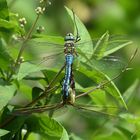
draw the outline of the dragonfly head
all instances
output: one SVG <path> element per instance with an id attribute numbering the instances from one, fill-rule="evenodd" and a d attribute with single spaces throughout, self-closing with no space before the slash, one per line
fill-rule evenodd
<path id="1" fill-rule="evenodd" d="M 75 37 L 72 33 L 68 33 L 65 37 L 64 40 L 66 41 L 70 41 L 74 42 L 75 41 Z"/>

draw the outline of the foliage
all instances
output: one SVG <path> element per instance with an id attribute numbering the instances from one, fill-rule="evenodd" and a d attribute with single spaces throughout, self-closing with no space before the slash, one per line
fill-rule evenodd
<path id="1" fill-rule="evenodd" d="M 62 58 L 55 58 L 54 53 L 51 57 L 47 57 L 42 61 L 39 59 L 52 52 L 57 54 L 59 50 L 58 46 L 62 46 L 64 42 L 62 37 L 58 36 L 51 36 L 42 32 L 43 28 L 40 27 L 40 31 L 36 33 L 34 31 L 37 23 L 44 11 L 43 7 L 49 8 L 47 1 L 44 1 L 39 4 L 40 8 L 36 8 L 36 18 L 31 27 L 26 29 L 25 26 L 26 22 L 24 18 L 19 20 L 17 15 L 10 11 L 8 6 L 6 0 L 1 0 L 0 3 L 0 96 L 1 94 L 0 103 L 1 115 L 0 120 L 1 124 L 0 135 L 1 140 L 27 140 L 35 139 L 56 140 L 67 140 L 71 139 L 75 140 L 90 139 L 98 140 L 105 139 L 122 139 L 126 140 L 133 139 L 139 139 L 140 134 L 139 133 L 140 126 L 139 121 L 139 117 L 132 113 L 128 113 L 126 103 L 128 103 L 128 109 L 132 104 L 133 92 L 135 91 L 140 81 L 136 80 L 122 95 L 113 81 L 121 75 L 119 74 L 112 78 L 108 76 L 108 74 L 104 71 L 108 71 L 108 67 L 104 67 L 105 70 L 100 69 L 104 63 L 102 60 L 117 51 L 133 43 L 126 39 L 114 38 L 110 36 L 108 31 L 103 34 L 99 39 L 93 42 L 88 31 L 80 19 L 76 16 L 76 23 L 74 22 L 72 12 L 69 8 L 65 7 L 65 14 L 74 26 L 74 34 L 76 35 L 76 31 L 75 24 L 77 25 L 81 39 L 78 43 L 83 45 L 83 47 L 77 47 L 78 59 L 75 59 L 74 70 L 74 76 L 76 83 L 76 98 L 77 112 L 75 113 L 76 107 L 72 109 L 64 106 L 68 111 L 64 116 L 58 117 L 58 111 L 62 116 L 61 110 L 50 110 L 41 114 L 37 113 L 39 108 L 43 110 L 42 106 L 44 106 L 61 102 L 61 92 L 62 88 L 60 84 L 65 74 L 63 69 L 61 70 L 62 65 L 58 64 L 64 64 L 64 54 L 62 54 Z M 20 114 L 20 108 L 27 110 L 23 114 L 25 115 L 16 114 L 16 109 L 19 110 Z M 126 70 L 125 64 L 123 67 L 119 67 L 123 74 Z M 78 113 L 80 109 L 87 112 L 82 113 L 85 117 Z M 30 111 L 34 109 L 33 114 L 27 115 L 26 113 Z M 52 48 L 51 43 L 55 43 L 56 47 Z M 54 113 L 56 113 L 56 117 L 52 118 Z M 49 41 L 48 46 L 44 43 Z M 44 66 L 44 61 L 48 63 Z M 118 69 L 116 73 L 120 73 Z M 83 106 L 79 106 L 82 102 Z M 101 104 L 102 108 L 98 108 Z M 63 48 L 60 47 L 62 52 Z M 80 133 L 84 133 L 81 136 Z"/>

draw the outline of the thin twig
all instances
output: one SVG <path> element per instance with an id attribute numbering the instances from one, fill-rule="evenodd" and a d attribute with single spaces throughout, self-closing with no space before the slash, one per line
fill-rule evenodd
<path id="1" fill-rule="evenodd" d="M 16 68 L 19 64 L 20 59 L 23 52 L 26 46 L 27 45 L 25 45 L 28 40 L 29 40 L 34 29 L 36 25 L 39 18 L 40 14 L 38 14 L 32 26 L 26 36 L 22 44 L 17 57 L 16 61 L 14 65 L 14 68 Z M 11 78 L 15 71 L 12 71 L 10 75 L 9 75 L 7 79 L 9 82 Z"/>

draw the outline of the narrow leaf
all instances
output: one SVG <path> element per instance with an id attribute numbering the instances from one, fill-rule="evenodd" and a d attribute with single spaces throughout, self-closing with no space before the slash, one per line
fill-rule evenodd
<path id="1" fill-rule="evenodd" d="M 133 96 L 135 96 L 134 92 L 139 84 L 139 80 L 138 79 L 124 92 L 123 97 L 124 99 L 127 104 L 130 103 L 133 98 Z"/>
<path id="2" fill-rule="evenodd" d="M 109 55 L 123 48 L 124 47 L 125 47 L 132 44 L 134 42 L 126 40 L 121 40 L 117 41 L 119 40 L 114 40 L 113 45 L 110 43 L 108 47 L 109 48 L 111 49 L 106 50 L 104 53 L 104 57 Z M 110 46 L 111 46 L 111 47 L 110 48 Z M 113 46 L 115 47 L 112 47 Z"/>
<path id="3" fill-rule="evenodd" d="M 96 54 L 97 54 L 98 58 L 96 59 L 101 59 L 103 56 L 103 54 L 106 49 L 108 45 L 109 36 L 108 32 L 107 32 L 103 34 L 97 42 L 94 48 L 93 49 L 93 55 Z"/>

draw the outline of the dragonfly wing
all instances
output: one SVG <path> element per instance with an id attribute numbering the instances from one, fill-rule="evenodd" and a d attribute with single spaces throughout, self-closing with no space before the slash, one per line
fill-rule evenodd
<path id="1" fill-rule="evenodd" d="M 56 110 L 62 107 L 64 105 L 61 103 L 57 103 L 59 104 L 50 105 L 42 106 L 32 107 L 28 107 L 24 108 L 14 109 L 15 110 L 11 113 L 14 115 L 23 115 L 35 113 L 39 113 L 52 110 Z"/>
<path id="2" fill-rule="evenodd" d="M 122 68 L 122 66 L 124 66 L 125 61 L 120 58 L 114 56 L 110 56 L 110 54 L 112 54 L 118 50 L 132 43 L 132 41 L 130 41 L 124 37 L 120 36 L 113 36 L 109 37 L 109 35 L 107 32 L 101 36 L 101 38 L 93 40 L 92 41 L 93 49 L 91 51 L 85 52 L 83 48 L 87 48 L 91 45 L 91 41 L 79 42 L 81 43 L 76 44 L 77 48 L 77 51 L 79 55 L 81 55 L 82 58 L 85 58 L 83 59 L 80 58 L 80 60 L 83 62 L 90 62 L 93 66 L 97 65 L 96 67 L 100 69 L 105 69 L 109 67 L 114 69 Z M 100 66 L 102 67 L 99 67 Z"/>
<path id="3" fill-rule="evenodd" d="M 76 47 L 80 49 L 81 51 L 86 52 L 90 54 L 92 53 L 92 57 L 93 56 L 99 59 L 114 53 L 115 52 L 120 49 L 128 45 L 132 44 L 132 41 L 128 40 L 126 37 L 122 36 L 109 36 L 108 32 L 106 32 L 106 33 L 102 35 L 99 39 L 92 39 L 92 49 L 94 50 L 84 51 L 85 48 L 89 48 L 90 45 L 91 47 L 91 40 L 87 41 L 89 40 L 79 41 L 76 45 Z"/>
<path id="4" fill-rule="evenodd" d="M 100 59 L 97 59 L 97 56 L 99 55 L 95 54 L 94 53 L 94 57 L 93 54 L 92 57 L 89 58 L 87 57 L 88 53 L 86 53 L 86 54 L 82 52 L 78 49 L 78 55 L 79 53 L 81 57 L 85 59 L 84 60 L 78 57 L 77 59 L 79 63 L 85 64 L 91 66 L 89 67 L 95 68 L 99 70 L 105 70 L 107 69 L 108 71 L 108 68 L 113 69 L 122 69 L 126 64 L 125 59 L 124 61 L 121 57 L 113 56 L 114 55 L 104 57 Z M 88 54 L 90 55 L 92 54 L 90 54 Z"/>
<path id="5" fill-rule="evenodd" d="M 89 105 L 77 104 L 72 105 L 80 111 L 83 111 L 89 113 L 90 112 L 99 114 L 107 116 L 117 117 L 118 112 L 119 114 L 120 109 L 118 107 L 114 106 L 109 106 L 95 105 Z"/>
<path id="6" fill-rule="evenodd" d="M 45 65 L 46 66 L 50 68 L 57 66 L 59 68 L 63 63 L 64 65 L 64 42 L 61 37 L 59 40 L 59 37 L 53 37 L 42 35 L 41 37 L 41 35 L 31 39 L 24 45 L 26 45 L 25 49 L 25 53 L 23 55 L 24 59 L 27 60 L 31 61 L 32 63 Z M 57 65 L 56 64 L 57 62 Z"/>

